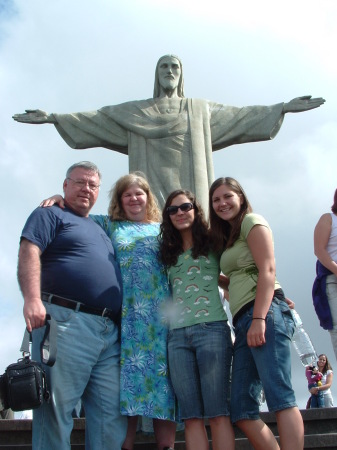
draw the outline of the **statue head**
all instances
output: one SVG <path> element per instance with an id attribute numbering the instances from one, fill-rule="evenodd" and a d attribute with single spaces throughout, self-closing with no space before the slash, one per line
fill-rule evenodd
<path id="1" fill-rule="evenodd" d="M 180 58 L 175 55 L 168 54 L 161 57 L 158 61 L 156 67 L 155 73 L 155 77 L 154 90 L 153 97 L 156 98 L 160 96 L 161 90 L 162 87 L 160 83 L 159 68 L 164 61 L 166 59 L 170 60 L 174 60 L 179 64 L 180 68 L 180 76 L 177 88 L 177 93 L 178 97 L 184 97 L 184 87 L 183 72 L 182 63 L 180 59 Z"/>

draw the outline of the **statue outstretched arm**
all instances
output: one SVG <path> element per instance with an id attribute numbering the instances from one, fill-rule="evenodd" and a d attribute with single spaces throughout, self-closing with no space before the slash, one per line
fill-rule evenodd
<path id="1" fill-rule="evenodd" d="M 283 109 L 283 113 L 290 113 L 288 112 L 294 113 L 306 111 L 319 107 L 323 104 L 325 103 L 325 99 L 321 98 L 313 98 L 310 96 L 301 96 L 303 97 L 298 97 L 291 100 L 287 103 L 285 103 Z"/>
<path id="2" fill-rule="evenodd" d="M 56 124 L 57 122 L 53 114 L 49 114 L 44 111 L 37 109 L 35 110 L 25 110 L 25 113 L 21 114 L 16 114 L 11 117 L 15 120 L 15 121 L 23 123 L 36 124 L 43 124 L 47 123 Z"/>

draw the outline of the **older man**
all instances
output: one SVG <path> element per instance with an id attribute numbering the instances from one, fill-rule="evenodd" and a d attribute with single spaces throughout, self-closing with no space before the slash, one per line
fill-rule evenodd
<path id="1" fill-rule="evenodd" d="M 53 123 L 62 137 L 71 148 L 81 149 L 95 147 L 103 147 L 129 155 L 129 171 L 140 170 L 146 174 L 152 188 L 162 207 L 169 193 L 178 188 L 188 189 L 195 193 L 205 210 L 208 206 L 208 189 L 214 178 L 212 152 L 234 144 L 269 140 L 276 136 L 282 124 L 285 113 L 306 111 L 320 106 L 325 100 L 321 98 L 302 97 L 296 98 L 287 103 L 281 103 L 270 106 L 258 106 L 238 107 L 228 106 L 200 99 L 184 99 L 182 63 L 177 56 L 165 55 L 158 60 L 155 76 L 154 98 L 140 101 L 133 101 L 114 106 L 103 107 L 97 111 L 69 114 L 48 114 L 40 110 L 28 110 L 23 114 L 13 115 L 15 121 L 34 124 Z"/>
<path id="2" fill-rule="evenodd" d="M 57 339 L 57 359 L 53 368 L 45 367 L 51 395 L 51 401 L 33 412 L 33 449 L 70 449 L 70 436 L 73 424 L 72 413 L 81 398 L 84 405 L 86 417 L 86 444 L 92 450 L 120 450 L 126 434 L 126 419 L 119 413 L 119 370 L 120 348 L 118 328 L 122 298 L 122 286 L 121 277 L 111 242 L 103 230 L 88 215 L 98 196 L 101 176 L 97 167 L 92 163 L 84 161 L 69 167 L 63 185 L 66 209 L 55 206 L 48 208 L 38 208 L 30 215 L 22 231 L 18 265 L 18 277 L 24 300 L 24 316 L 28 330 L 33 332 L 33 359 L 39 359 L 39 346 L 43 336 L 46 312 L 56 319 L 58 328 Z"/>

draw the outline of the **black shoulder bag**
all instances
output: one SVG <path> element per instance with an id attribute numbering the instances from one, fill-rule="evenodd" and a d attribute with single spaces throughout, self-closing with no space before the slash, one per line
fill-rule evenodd
<path id="1" fill-rule="evenodd" d="M 45 372 L 41 364 L 30 359 L 29 345 L 32 341 L 32 335 L 26 329 L 20 350 L 22 352 L 23 358 L 12 364 L 7 367 L 4 374 L 0 378 L 0 410 L 10 408 L 14 411 L 20 411 L 38 408 L 44 401 L 48 401 L 50 396 L 47 385 Z M 49 366 L 53 366 L 56 359 L 56 344 L 57 334 L 56 321 L 47 314 L 46 319 L 46 330 L 41 345 L 41 359 L 43 363 Z"/>

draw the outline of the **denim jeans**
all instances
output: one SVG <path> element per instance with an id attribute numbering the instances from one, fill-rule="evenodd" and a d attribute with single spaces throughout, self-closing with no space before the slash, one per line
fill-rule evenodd
<path id="1" fill-rule="evenodd" d="M 333 399 L 331 391 L 328 393 L 323 395 L 324 399 L 324 407 L 327 408 L 335 406 L 333 404 Z"/>
<path id="2" fill-rule="evenodd" d="M 86 419 L 86 449 L 95 450 L 120 450 L 126 434 L 127 418 L 120 415 L 119 395 L 120 359 L 120 343 L 118 337 L 118 327 L 108 318 L 78 312 L 55 305 L 45 304 L 47 311 L 57 322 L 57 352 L 56 361 L 53 367 L 44 366 L 47 374 L 47 381 L 51 396 L 50 402 L 44 404 L 33 412 L 33 450 L 65 450 L 70 449 L 70 437 L 73 426 L 72 412 L 81 398 L 84 406 Z M 44 327 L 33 331 L 33 359 L 40 361 L 40 344 L 44 331 Z"/>
<path id="3" fill-rule="evenodd" d="M 178 399 L 182 419 L 199 418 L 210 418 L 229 415 L 229 404 L 230 372 L 232 357 L 232 344 L 230 330 L 227 321 L 221 321 L 202 323 L 187 327 L 170 330 L 168 336 L 168 351 L 170 375 L 175 392 Z"/>
<path id="4" fill-rule="evenodd" d="M 311 395 L 310 408 L 324 408 L 325 406 L 323 392 L 319 390 L 317 394 L 313 394 Z M 317 384 L 315 383 L 309 383 L 308 386 L 309 392 L 312 387 L 317 387 Z"/>
<path id="5" fill-rule="evenodd" d="M 295 397 L 291 382 L 291 354 L 290 345 L 295 326 L 289 307 L 284 301 L 274 298 L 266 317 L 266 330 L 265 335 L 266 343 L 260 347 L 247 347 L 247 333 L 252 321 L 253 306 L 238 319 L 235 328 L 235 337 L 232 376 L 231 405 L 231 418 L 233 422 L 244 419 L 259 419 L 259 400 L 262 387 L 263 387 L 269 411 L 278 411 L 296 406 Z"/>
<path id="6" fill-rule="evenodd" d="M 329 330 L 331 340 L 335 355 L 337 360 L 337 278 L 334 274 L 326 276 L 326 292 L 328 299 L 330 309 L 333 323 L 333 329 Z"/>

